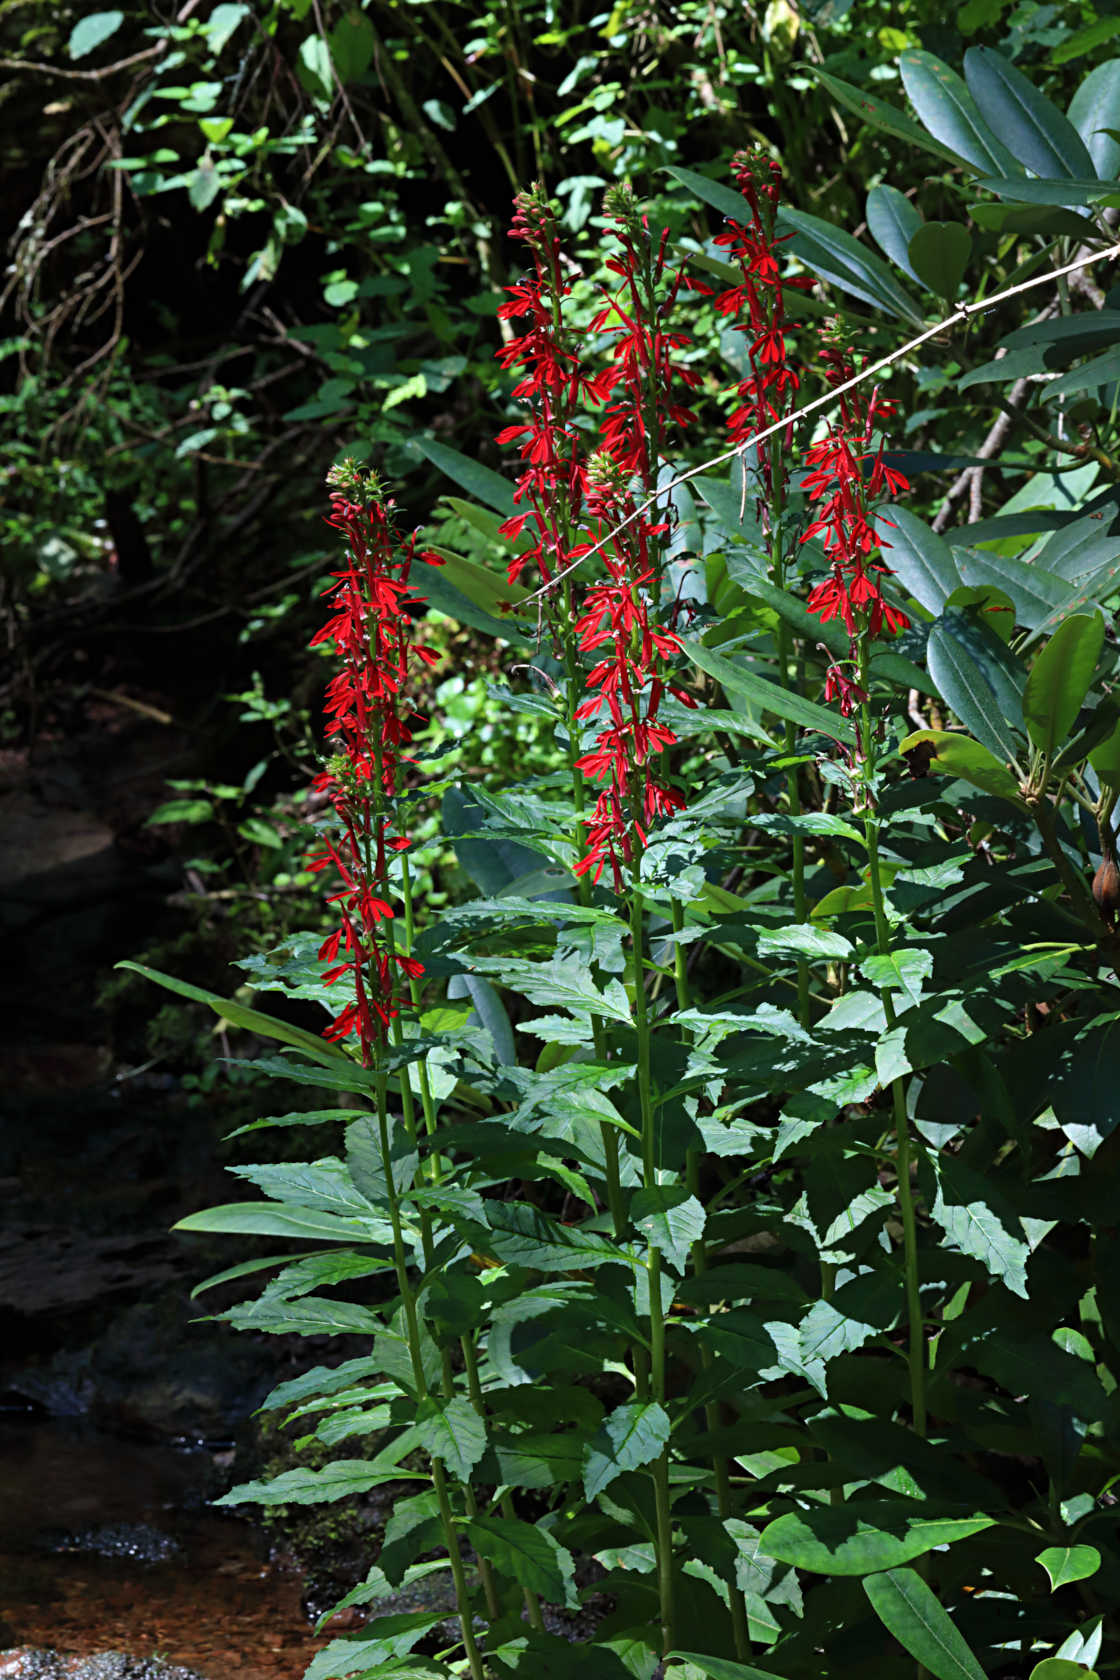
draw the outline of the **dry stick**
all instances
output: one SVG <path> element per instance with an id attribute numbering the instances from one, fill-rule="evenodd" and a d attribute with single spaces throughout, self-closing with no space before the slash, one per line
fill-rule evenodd
<path id="1" fill-rule="evenodd" d="M 773 425 L 739 444 L 685 471 L 663 486 L 575 561 L 524 599 L 523 605 L 542 597 L 668 493 L 713 467 L 744 454 L 747 447 L 754 447 L 783 431 L 805 416 L 832 404 L 842 395 L 896 363 L 912 351 L 958 322 L 967 323 L 972 316 L 986 313 L 1005 300 L 1107 258 L 1120 256 L 1120 242 L 1104 251 L 1080 258 L 1060 268 L 1020 283 L 981 301 L 960 306 L 936 325 L 925 330 L 895 351 L 879 359 L 852 377 Z"/>

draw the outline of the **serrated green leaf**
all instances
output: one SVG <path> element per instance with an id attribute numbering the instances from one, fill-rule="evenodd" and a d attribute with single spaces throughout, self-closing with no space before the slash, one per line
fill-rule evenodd
<path id="1" fill-rule="evenodd" d="M 545 1529 L 520 1520 L 495 1517 L 479 1517 L 466 1523 L 467 1537 L 480 1555 L 485 1558 L 502 1574 L 550 1602 L 563 1605 L 575 1605 L 573 1556 Z"/>
<path id="2" fill-rule="evenodd" d="M 213 1502 L 217 1506 L 230 1506 L 249 1503 L 271 1506 L 289 1504 L 313 1504 L 350 1498 L 391 1481 L 411 1479 L 424 1480 L 427 1475 L 402 1468 L 399 1459 L 416 1444 L 413 1436 L 400 1452 L 399 1441 L 374 1459 L 338 1459 L 319 1470 L 300 1468 L 284 1472 L 273 1478 L 240 1484 Z"/>
<path id="3" fill-rule="evenodd" d="M 1079 134 L 1068 119 L 1018 69 L 993 48 L 973 47 L 965 53 L 964 68 L 967 85 L 987 123 L 1004 138 L 1018 165 L 1012 169 L 1000 168 L 993 173 L 1009 176 L 1019 173 L 1022 165 L 1041 178 L 1057 177 L 1092 178 L 1095 174 L 1092 161 Z"/>
<path id="4" fill-rule="evenodd" d="M 760 955 L 797 955 L 820 960 L 844 960 L 851 956 L 854 948 L 848 939 L 834 930 L 815 926 L 811 923 L 797 923 L 783 927 L 763 930 L 759 935 L 757 948 Z"/>
<path id="5" fill-rule="evenodd" d="M 693 1244 L 702 1236 L 705 1225 L 705 1211 L 700 1201 L 683 1186 L 653 1185 L 636 1192 L 631 1201 L 630 1213 L 632 1222 L 651 1246 L 657 1248 L 677 1271 L 683 1273 Z"/>
<path id="6" fill-rule="evenodd" d="M 1017 1217 L 1005 1203 L 1005 1198 L 984 1177 L 943 1152 L 933 1159 L 937 1190 L 931 1212 L 932 1218 L 943 1229 L 950 1246 L 980 1261 L 991 1276 L 1017 1295 L 1027 1298 L 1026 1267 L 1030 1252 Z"/>
<path id="7" fill-rule="evenodd" d="M 416 1428 L 419 1442 L 432 1458 L 439 1459 L 460 1482 L 468 1483 L 472 1470 L 486 1451 L 486 1427 L 475 1407 L 463 1396 L 444 1397 L 428 1395 L 420 1398 L 416 1413 Z"/>
<path id="8" fill-rule="evenodd" d="M 593 1500 L 619 1475 L 647 1464 L 659 1457 L 669 1443 L 670 1419 L 660 1403 L 636 1401 L 617 1407 L 604 1421 L 598 1432 L 585 1448 L 583 1462 L 583 1483 L 586 1499 Z"/>
<path id="9" fill-rule="evenodd" d="M 928 1585 L 912 1568 L 898 1568 L 871 1575 L 863 1584 L 866 1595 L 883 1624 L 923 1668 L 939 1680 L 985 1680 L 984 1672 L 970 1648 Z"/>
<path id="10" fill-rule="evenodd" d="M 349 1058 L 335 1046 L 301 1028 L 289 1024 L 133 961 L 122 961 L 115 967 L 133 971 L 176 994 L 207 1005 L 222 1019 L 245 1030 L 296 1047 L 327 1066 L 348 1063 Z"/>
<path id="11" fill-rule="evenodd" d="M 870 982 L 881 990 L 891 989 L 903 992 L 912 1005 L 920 1002 L 923 990 L 922 982 L 930 977 L 933 969 L 933 956 L 927 949 L 903 948 L 865 958 L 859 965 L 860 971 Z"/>
<path id="12" fill-rule="evenodd" d="M 780 1516 L 765 1529 L 759 1546 L 762 1553 L 792 1565 L 822 1574 L 863 1576 L 904 1564 L 939 1546 L 976 1534 L 994 1525 L 994 1519 L 986 1516 L 934 1516 L 918 1514 L 903 1501 L 853 1501 L 845 1505 L 816 1507 Z"/>
<path id="13" fill-rule="evenodd" d="M 1051 1590 L 1055 1591 L 1062 1586 L 1092 1577 L 1101 1567 L 1101 1553 L 1091 1545 L 1080 1544 L 1071 1546 L 1048 1548 L 1038 1555 L 1035 1561 L 1043 1567 L 1050 1579 Z"/>
<path id="14" fill-rule="evenodd" d="M 293 1237 L 304 1240 L 352 1243 L 357 1240 L 379 1240 L 387 1225 L 372 1214 L 367 1218 L 342 1218 L 310 1208 L 266 1202 L 246 1202 L 220 1205 L 189 1215 L 177 1222 L 173 1229 L 196 1232 Z"/>

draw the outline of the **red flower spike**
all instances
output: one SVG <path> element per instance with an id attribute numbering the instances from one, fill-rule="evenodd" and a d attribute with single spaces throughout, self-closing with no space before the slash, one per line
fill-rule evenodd
<path id="1" fill-rule="evenodd" d="M 313 787 L 328 796 L 339 830 L 307 864 L 314 873 L 332 868 L 340 885 L 327 899 L 340 907 L 341 925 L 323 941 L 319 960 L 331 965 L 322 976 L 328 986 L 348 975 L 354 993 L 322 1035 L 333 1042 L 356 1034 L 365 1066 L 376 1058 L 401 1001 L 395 990 L 394 969 L 416 979 L 424 972 L 421 964 L 382 945 L 382 925 L 395 916 L 388 895 L 388 856 L 409 846 L 407 837 L 390 834 L 377 789 L 390 796 L 396 793 L 414 710 L 404 697 L 415 665 L 429 665 L 435 655 L 414 644 L 412 610 L 423 603 L 409 581 L 417 538 L 400 543 L 391 522 L 391 505 L 372 474 L 364 476 L 351 461 L 332 469 L 331 511 L 326 522 L 343 534 L 347 543 L 346 563 L 326 592 L 332 599 L 331 615 L 310 645 L 331 645 L 342 667 L 326 686 L 326 735 L 336 744 L 336 755 L 314 780 Z"/>

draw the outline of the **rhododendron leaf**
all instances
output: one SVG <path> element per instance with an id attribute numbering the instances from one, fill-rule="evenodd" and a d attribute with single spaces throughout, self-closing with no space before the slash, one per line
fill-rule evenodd
<path id="1" fill-rule="evenodd" d="M 992 48 L 974 47 L 965 52 L 964 63 L 965 80 L 986 121 L 1002 136 L 1016 161 L 1039 177 L 1095 178 L 1093 163 L 1079 134 L 1067 117 L 1043 95 L 1017 67 Z M 996 170 L 999 175 L 1014 175 L 1018 168 Z"/>
<path id="2" fill-rule="evenodd" d="M 504 478 L 493 470 L 449 447 L 430 438 L 418 437 L 415 441 L 416 446 L 428 460 L 473 497 L 506 518 L 515 512 L 514 487 Z"/>
<path id="3" fill-rule="evenodd" d="M 937 615 L 960 582 L 960 578 L 953 552 L 948 544 L 906 506 L 893 506 L 878 521 L 880 539 L 884 546 L 884 559 L 908 593 L 930 613 Z"/>
<path id="4" fill-rule="evenodd" d="M 642 1466 L 657 1458 L 669 1443 L 670 1418 L 660 1403 L 638 1401 L 619 1406 L 605 1418 L 597 1434 L 585 1447 L 583 1458 L 583 1485 L 586 1498 L 592 1500 L 619 1475 Z"/>
<path id="5" fill-rule="evenodd" d="M 956 1626 L 929 1586 L 914 1569 L 898 1568 L 871 1575 L 864 1581 L 863 1588 L 880 1621 L 921 1666 L 938 1680 L 985 1680 L 984 1671 Z"/>
<path id="6" fill-rule="evenodd" d="M 805 65 L 806 69 L 841 103 L 873 127 L 916 146 L 950 163 L 957 164 L 970 161 L 966 155 L 946 144 L 936 134 L 914 122 L 906 113 L 878 98 L 863 88 L 852 85 L 812 65 Z"/>
<path id="7" fill-rule="evenodd" d="M 1074 1660 L 1060 1657 L 1045 1658 L 1031 1669 L 1030 1680 L 1099 1680 L 1097 1673 Z"/>
<path id="8" fill-rule="evenodd" d="M 961 224 L 946 222 L 928 222 L 918 229 L 911 240 L 908 249 L 909 263 L 924 285 L 951 304 L 956 299 L 972 249 L 971 237 Z"/>
<path id="9" fill-rule="evenodd" d="M 909 244 L 923 224 L 922 216 L 909 199 L 896 189 L 884 184 L 877 184 L 868 192 L 866 204 L 866 219 L 869 230 L 887 257 L 916 283 L 924 283 L 910 261 Z"/>
<path id="10" fill-rule="evenodd" d="M 988 125 L 967 85 L 952 69 L 929 52 L 908 49 L 899 56 L 899 68 L 908 97 L 928 131 L 978 172 L 988 175 L 1010 176 L 1023 173 L 1021 165 Z"/>
<path id="11" fill-rule="evenodd" d="M 929 768 L 967 781 L 986 792 L 1005 798 L 1022 807 L 1024 803 L 1016 780 L 988 749 L 967 735 L 933 730 L 921 730 L 911 734 L 900 743 L 899 752 L 905 755 L 924 745 L 932 747 L 934 756 Z"/>
<path id="12" fill-rule="evenodd" d="M 480 975 L 458 974 L 450 977 L 447 992 L 448 999 L 469 998 L 473 1015 L 489 1035 L 498 1064 L 516 1066 L 517 1056 L 512 1026 L 500 996 L 492 985 Z"/>
<path id="13" fill-rule="evenodd" d="M 132 961 L 122 961 L 115 966 L 137 973 L 172 992 L 209 1006 L 222 1019 L 239 1028 L 296 1047 L 328 1066 L 349 1060 L 343 1051 L 301 1028 L 294 1026 L 150 968 Z"/>
<path id="14" fill-rule="evenodd" d="M 721 182 L 699 174 L 694 171 L 676 166 L 664 166 L 663 172 L 671 176 L 703 202 L 715 208 L 723 218 L 734 220 L 745 226 L 751 226 L 752 214 L 748 202 L 741 194 Z M 736 269 L 736 284 L 740 278 Z"/>
<path id="15" fill-rule="evenodd" d="M 1069 106 L 1068 118 L 1085 144 L 1096 173 L 1102 180 L 1114 181 L 1120 173 L 1120 140 L 1116 137 L 1120 129 L 1120 58 L 1114 58 L 1093 69 L 1080 84 Z"/>
<path id="16" fill-rule="evenodd" d="M 905 1501 L 854 1500 L 842 1505 L 812 1507 L 777 1518 L 762 1532 L 760 1552 L 802 1569 L 840 1576 L 863 1576 L 906 1563 L 936 1548 L 994 1527 L 994 1519 L 984 1515 L 932 1515 L 926 1507 L 915 1510 Z"/>
<path id="17" fill-rule="evenodd" d="M 1008 713 L 1019 717 L 1019 696 L 1012 691 L 993 655 L 999 641 L 971 614 L 948 608 L 930 632 L 927 653 L 928 668 L 941 696 L 972 735 L 1004 762 L 1014 761 L 1023 744 L 1008 720 Z"/>
<path id="18" fill-rule="evenodd" d="M 572 1556 L 547 1530 L 524 1521 L 499 1517 L 479 1517 L 466 1523 L 466 1535 L 481 1557 L 485 1558 L 502 1574 L 552 1603 L 575 1606 L 574 1564 Z"/>
<path id="19" fill-rule="evenodd" d="M 1041 627 L 1055 610 L 1074 610 L 1075 589 L 1062 579 L 1053 576 L 1043 566 L 991 551 L 964 547 L 955 549 L 961 580 L 968 586 L 994 585 L 1008 595 L 1015 606 L 1018 623 L 1032 630 Z M 961 535 L 968 536 L 967 528 Z"/>
<path id="20" fill-rule="evenodd" d="M 1022 700 L 1023 717 L 1032 742 L 1040 751 L 1052 758 L 1056 747 L 1067 739 L 1087 695 L 1104 642 L 1105 628 L 1102 614 L 1074 615 L 1064 621 L 1037 657 L 1025 684 Z"/>
<path id="21" fill-rule="evenodd" d="M 915 327 L 925 324 L 922 310 L 898 283 L 888 265 L 846 232 L 808 213 L 785 207 L 778 212 L 779 225 L 792 233 L 790 248 L 808 267 L 846 292 Z"/>
<path id="22" fill-rule="evenodd" d="M 683 644 L 685 654 L 700 669 L 720 683 L 727 693 L 745 700 L 755 709 L 788 719 L 808 731 L 820 732 L 849 744 L 855 741 L 854 726 L 837 711 L 832 711 L 805 699 L 796 692 L 779 686 L 694 640 L 686 640 Z"/>

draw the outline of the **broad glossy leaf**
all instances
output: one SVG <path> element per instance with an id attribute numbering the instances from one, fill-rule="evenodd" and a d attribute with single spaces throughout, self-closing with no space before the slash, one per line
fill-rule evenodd
<path id="1" fill-rule="evenodd" d="M 1068 117 L 1086 146 L 1096 174 L 1103 180 L 1114 181 L 1120 172 L 1120 141 L 1115 137 L 1120 130 L 1120 58 L 1115 58 L 1096 67 L 1080 84 L 1069 106 Z"/>
<path id="2" fill-rule="evenodd" d="M 987 748 L 963 734 L 921 729 L 900 742 L 900 752 L 904 754 L 923 744 L 931 745 L 934 755 L 930 768 L 967 781 L 986 792 L 1002 797 L 1022 806 L 1018 782 Z"/>
<path id="3" fill-rule="evenodd" d="M 832 712 L 760 676 L 694 640 L 685 640 L 683 646 L 687 657 L 700 669 L 720 683 L 727 693 L 743 699 L 760 712 L 769 712 L 793 722 L 803 730 L 821 732 L 850 744 L 854 743 L 855 731 L 850 721 L 842 718 L 838 711 Z"/>
<path id="4" fill-rule="evenodd" d="M 1044 96 L 1020 70 L 992 48 L 976 47 L 967 50 L 964 61 L 965 79 L 985 120 L 1003 137 L 1018 163 L 1040 178 L 1064 176 L 1075 178 L 1093 178 L 1096 172 L 1083 140 L 1067 117 Z M 1018 169 L 1001 169 L 995 173 L 1012 176 Z"/>
<path id="5" fill-rule="evenodd" d="M 836 284 L 842 290 L 917 328 L 924 324 L 924 315 L 916 303 L 898 283 L 887 264 L 846 232 L 819 218 L 787 207 L 779 210 L 778 219 L 783 230 L 792 232 L 790 248 L 810 269 Z"/>
<path id="6" fill-rule="evenodd" d="M 1058 1657 L 1046 1658 L 1034 1666 L 1031 1672 L 1030 1680 L 1099 1680 L 1096 1672 L 1071 1659 Z"/>
<path id="7" fill-rule="evenodd" d="M 866 217 L 868 229 L 888 258 L 914 281 L 919 284 L 925 283 L 911 264 L 909 253 L 910 242 L 922 227 L 922 217 L 911 201 L 896 189 L 883 183 L 871 188 L 866 200 Z"/>
<path id="8" fill-rule="evenodd" d="M 455 557 L 448 555 L 448 563 L 437 567 L 417 556 L 413 566 L 412 579 L 424 601 L 439 612 L 487 635 L 510 641 L 517 641 L 525 636 L 527 627 L 512 616 L 498 618 L 481 606 L 474 597 L 480 592 L 476 584 L 468 594 L 460 587 L 468 562 L 454 563 Z M 432 552 L 449 553 L 441 549 Z M 472 568 L 475 573 L 483 568 Z"/>
<path id="9" fill-rule="evenodd" d="M 750 206 L 741 194 L 722 182 L 714 180 L 688 169 L 675 166 L 666 166 L 663 172 L 671 176 L 701 200 L 716 209 L 723 217 L 749 226 L 751 221 Z"/>
<path id="10" fill-rule="evenodd" d="M 915 145 L 950 163 L 957 164 L 968 160 L 958 152 L 938 139 L 903 112 L 863 89 L 835 77 L 814 66 L 806 66 L 836 100 L 874 127 L 908 143 Z"/>
<path id="11" fill-rule="evenodd" d="M 432 1458 L 440 1460 L 458 1481 L 467 1482 L 474 1467 L 482 1457 L 486 1447 L 486 1427 L 481 1417 L 469 1400 L 459 1394 L 450 1398 L 428 1395 L 419 1400 L 416 1413 L 416 1428 L 419 1442 Z"/>
<path id="12" fill-rule="evenodd" d="M 1083 364 L 1069 373 L 1046 383 L 1040 393 L 1046 402 L 1120 380 L 1120 348 L 1113 348 Z"/>
<path id="13" fill-rule="evenodd" d="M 502 1574 L 550 1602 L 565 1605 L 575 1605 L 574 1566 L 572 1555 L 547 1530 L 524 1521 L 497 1517 L 480 1517 L 467 1522 L 466 1529 L 468 1538 L 480 1555 L 485 1558 Z"/>
<path id="14" fill-rule="evenodd" d="M 1055 1591 L 1062 1586 L 1092 1577 L 1101 1568 L 1101 1553 L 1092 1545 L 1080 1544 L 1072 1546 L 1048 1548 L 1038 1555 L 1035 1561 L 1043 1567 L 1050 1578 L 1051 1590 Z"/>
<path id="15" fill-rule="evenodd" d="M 1089 762 L 1102 781 L 1113 787 L 1120 787 L 1120 723 L 1106 739 L 1089 752 Z"/>
<path id="16" fill-rule="evenodd" d="M 450 977 L 447 992 L 448 999 L 469 998 L 475 1015 L 489 1034 L 497 1061 L 503 1065 L 516 1065 L 517 1059 L 513 1031 L 508 1014 L 495 988 L 482 976 L 470 974 L 458 974 Z"/>
<path id="17" fill-rule="evenodd" d="M 514 488 L 505 478 L 471 458 L 432 439 L 420 437 L 414 439 L 418 448 L 430 462 L 476 499 L 506 517 L 515 512 Z"/>
<path id="18" fill-rule="evenodd" d="M 1076 592 L 1065 580 L 1054 577 L 1042 566 L 1026 562 L 1014 556 L 962 547 L 954 549 L 962 581 L 973 588 L 988 585 L 1002 590 L 1014 603 L 1018 623 L 1033 631 L 1051 614 L 1064 608 L 1073 601 Z"/>
<path id="19" fill-rule="evenodd" d="M 705 1224 L 705 1213 L 702 1203 L 683 1186 L 651 1185 L 634 1193 L 630 1207 L 631 1221 L 651 1246 L 657 1248 L 678 1272 L 683 1273 L 693 1244 L 702 1236 Z"/>
<path id="20" fill-rule="evenodd" d="M 939 296 L 951 303 L 956 299 L 972 249 L 971 237 L 961 224 L 948 222 L 927 222 L 915 233 L 908 247 L 909 264 L 919 277 L 922 283 Z"/>
<path id="21" fill-rule="evenodd" d="M 1051 179 L 1015 177 L 1011 178 L 985 177 L 977 181 L 977 186 L 1002 198 L 1033 205 L 1062 208 L 1112 204 L 1120 200 L 1120 187 L 1115 183 L 1103 183 L 1094 179 L 1078 180 L 1067 178 Z"/>
<path id="22" fill-rule="evenodd" d="M 760 1552 L 797 1567 L 824 1574 L 860 1576 L 905 1564 L 938 1546 L 971 1536 L 993 1526 L 994 1519 L 986 1516 L 935 1516 L 918 1514 L 907 1501 L 854 1501 L 846 1505 L 813 1507 L 779 1517 L 764 1530 L 760 1544 Z"/>
<path id="23" fill-rule="evenodd" d="M 881 541 L 890 545 L 884 554 L 885 561 L 911 596 L 935 616 L 940 613 L 949 597 L 961 582 L 953 551 L 950 546 L 910 509 L 903 506 L 892 506 L 889 513 L 892 529 L 882 534 Z"/>
<path id="24" fill-rule="evenodd" d="M 1047 345 L 1022 347 L 969 371 L 956 380 L 957 390 L 962 392 L 978 384 L 994 383 L 1011 384 L 1019 379 L 1046 371 L 1051 347 Z"/>
<path id="25" fill-rule="evenodd" d="M 972 1651 L 928 1585 L 912 1568 L 899 1568 L 872 1575 L 863 1582 L 864 1590 L 873 1608 L 884 1625 L 923 1668 L 939 1680 L 985 1680 L 984 1672 Z"/>
<path id="26" fill-rule="evenodd" d="M 1114 308 L 1085 310 L 1015 329 L 1000 341 L 1002 347 L 1011 350 L 1047 345 L 1057 347 L 1053 366 L 1058 366 L 1057 351 L 1068 358 L 1114 344 L 1120 339 L 1120 312 Z M 1058 506 L 1057 502 L 1047 502 L 1047 506 Z"/>
<path id="27" fill-rule="evenodd" d="M 341 1050 L 306 1030 L 275 1019 L 265 1014 L 132 961 L 121 961 L 116 967 L 131 970 L 176 994 L 207 1005 L 222 1019 L 244 1030 L 293 1046 L 328 1066 L 349 1060 Z"/>
<path id="28" fill-rule="evenodd" d="M 586 1499 L 593 1500 L 619 1475 L 641 1467 L 659 1457 L 669 1443 L 670 1422 L 667 1412 L 659 1403 L 636 1401 L 618 1407 L 606 1418 L 597 1434 L 587 1445 L 584 1452 L 583 1483 Z"/>
<path id="29" fill-rule="evenodd" d="M 1096 613 L 1090 615 L 1075 615 L 1066 619 L 1050 639 L 1034 663 L 1023 691 L 1023 717 L 1034 746 L 1050 757 L 1067 739 L 1088 693 L 1104 642 L 1105 630 L 1103 617 Z"/>
<path id="30" fill-rule="evenodd" d="M 907 50 L 900 55 L 899 67 L 906 92 L 922 122 L 932 135 L 981 173 L 1004 176 L 1023 172 L 1016 159 L 988 125 L 967 85 L 942 61 L 925 51 Z"/>
<path id="31" fill-rule="evenodd" d="M 948 608 L 932 629 L 927 648 L 927 666 L 941 696 L 972 735 L 1004 763 L 1015 759 L 1022 745 L 1004 713 L 1012 709 L 1005 695 L 1003 674 L 991 656 L 992 635 L 986 638 L 972 614 Z"/>

